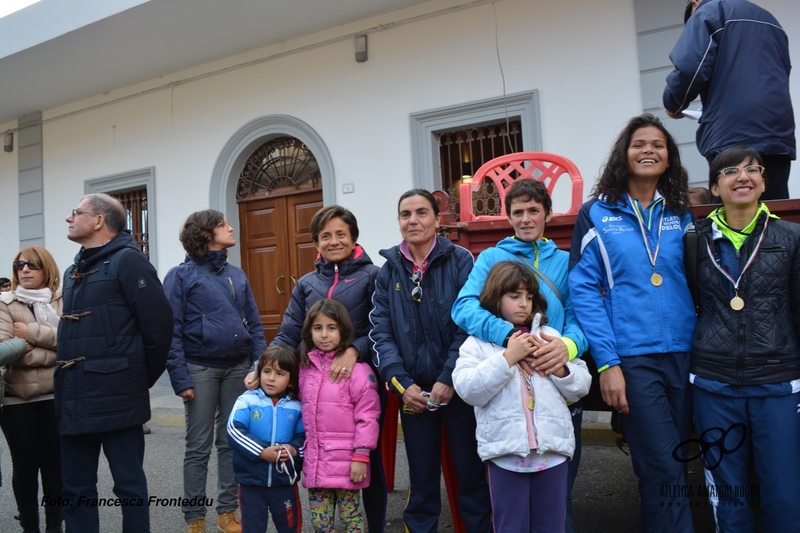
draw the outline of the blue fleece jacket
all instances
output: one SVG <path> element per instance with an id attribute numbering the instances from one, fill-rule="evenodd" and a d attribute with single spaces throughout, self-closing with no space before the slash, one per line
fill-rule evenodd
<path id="1" fill-rule="evenodd" d="M 564 305 L 546 283 L 540 281 L 540 289 L 547 301 L 547 311 L 548 325 L 561 332 L 563 338 L 571 339 L 578 351 L 570 355 L 581 355 L 587 348 L 587 340 L 573 312 L 567 277 L 569 256 L 567 252 L 558 249 L 554 241 L 538 241 L 531 243 L 509 237 L 501 241 L 494 247 L 484 250 L 479 256 L 466 283 L 460 292 L 451 312 L 454 322 L 468 333 L 486 341 L 502 346 L 507 335 L 512 329 L 507 322 L 482 307 L 478 298 L 491 268 L 499 261 L 514 260 L 521 261 L 517 254 L 520 254 L 533 264 L 557 286 L 564 299 Z"/>

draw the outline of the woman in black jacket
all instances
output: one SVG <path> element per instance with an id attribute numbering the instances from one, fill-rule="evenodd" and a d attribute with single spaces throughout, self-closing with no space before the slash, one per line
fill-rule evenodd
<path id="1" fill-rule="evenodd" d="M 764 168 L 758 151 L 741 145 L 721 152 L 710 166 L 711 191 L 724 204 L 698 223 L 697 261 L 699 317 L 693 343 L 690 366 L 696 430 L 701 444 L 707 481 L 715 487 L 710 495 L 719 532 L 752 532 L 756 530 L 752 501 L 760 502 L 764 532 L 800 531 L 800 508 L 796 505 L 800 464 L 797 448 L 800 441 L 800 336 L 800 224 L 778 220 L 759 199 L 765 188 Z M 748 467 L 751 447 L 760 486 L 748 485 Z"/>
<path id="2" fill-rule="evenodd" d="M 468 533 L 492 531 L 489 494 L 483 464 L 478 456 L 473 408 L 465 403 L 454 391 L 451 376 L 460 347 L 467 336 L 452 320 L 450 311 L 457 296 L 472 270 L 473 260 L 470 252 L 437 235 L 439 211 L 435 197 L 427 190 L 413 189 L 401 195 L 398 207 L 398 219 L 403 240 L 398 246 L 379 252 L 387 259 L 376 279 L 373 310 L 370 315 L 376 362 L 382 376 L 402 399 L 401 417 L 410 475 L 410 493 L 404 516 L 407 531 L 436 533 L 441 506 L 439 494 L 441 435 L 443 426 L 447 433 L 449 448 L 458 480 L 458 499 L 462 518 Z"/>
<path id="3" fill-rule="evenodd" d="M 359 233 L 356 217 L 346 208 L 336 205 L 321 208 L 313 217 L 310 225 L 311 235 L 319 254 L 316 260 L 316 270 L 306 274 L 298 280 L 292 292 L 290 302 L 284 314 L 279 331 L 269 346 L 282 345 L 300 349 L 302 326 L 308 310 L 316 301 L 326 298 L 337 300 L 349 311 L 355 331 L 355 339 L 342 355 L 336 357 L 332 363 L 329 377 L 332 382 L 350 378 L 350 372 L 357 361 L 364 361 L 372 364 L 372 348 L 368 336 L 370 325 L 368 316 L 370 311 L 375 280 L 378 270 L 362 247 L 357 244 Z M 379 439 L 378 446 L 370 454 L 371 485 L 362 491 L 364 508 L 370 532 L 384 532 L 387 498 L 386 481 L 381 456 Z M 381 382 L 378 387 L 383 412 L 386 404 L 385 384 Z M 251 389 L 258 384 L 252 372 L 248 375 L 247 386 Z"/>

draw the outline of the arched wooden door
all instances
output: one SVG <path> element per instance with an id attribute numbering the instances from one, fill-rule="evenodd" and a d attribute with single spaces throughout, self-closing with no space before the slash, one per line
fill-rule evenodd
<path id="1" fill-rule="evenodd" d="M 301 141 L 291 137 L 280 137 L 271 140 L 258 148 L 249 158 L 240 176 L 237 188 L 239 211 L 242 266 L 248 276 L 260 313 L 268 343 L 276 336 L 296 279 L 313 269 L 317 251 L 311 239 L 310 224 L 312 217 L 323 206 L 320 173 L 313 155 Z"/>

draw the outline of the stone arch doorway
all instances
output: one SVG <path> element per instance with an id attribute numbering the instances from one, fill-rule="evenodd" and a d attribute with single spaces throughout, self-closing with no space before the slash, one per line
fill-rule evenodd
<path id="1" fill-rule="evenodd" d="M 333 168 L 330 155 L 320 137 L 305 123 L 288 116 L 270 116 L 255 120 L 237 131 L 220 154 L 212 176 L 210 206 L 224 213 L 238 233 L 237 240 L 239 245 L 231 249 L 230 260 L 241 264 L 248 276 L 258 305 L 268 342 L 273 338 L 277 331 L 296 279 L 313 269 L 316 252 L 310 237 L 310 219 L 327 199 L 333 200 Z"/>

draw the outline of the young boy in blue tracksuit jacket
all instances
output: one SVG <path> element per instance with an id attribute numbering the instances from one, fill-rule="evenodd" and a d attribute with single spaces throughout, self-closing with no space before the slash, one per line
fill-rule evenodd
<path id="1" fill-rule="evenodd" d="M 301 404 L 297 397 L 298 386 L 299 358 L 295 349 L 283 346 L 274 346 L 265 351 L 256 365 L 260 388 L 247 391 L 236 400 L 227 425 L 228 441 L 233 449 L 233 464 L 236 480 L 240 484 L 239 497 L 243 533 L 266 533 L 270 512 L 278 533 L 296 533 L 302 530 L 302 515 L 297 489 L 305 441 Z"/>

